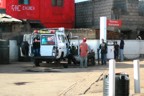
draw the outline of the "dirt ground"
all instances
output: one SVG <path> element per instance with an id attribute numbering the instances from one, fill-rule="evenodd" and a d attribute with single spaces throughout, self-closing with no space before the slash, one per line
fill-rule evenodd
<path id="1" fill-rule="evenodd" d="M 102 65 L 88 66 L 88 68 L 79 68 L 79 66 L 71 66 L 68 68 L 64 68 L 61 66 L 49 66 L 45 64 L 42 64 L 41 67 L 34 67 L 33 63 L 31 62 L 13 62 L 15 63 L 7 64 L 1 64 L 0 67 L 0 96 L 103 96 L 103 77 L 108 74 L 108 64 L 106 65 Z M 116 72 L 120 72 L 127 73 L 129 76 L 130 85 L 129 88 L 129 95 L 131 96 L 135 93 L 134 90 L 134 84 L 133 73 L 134 75 L 133 68 L 133 61 L 126 61 L 124 62 L 116 62 Z M 140 60 L 140 73 L 141 93 L 144 93 L 144 65 L 144 60 Z"/>

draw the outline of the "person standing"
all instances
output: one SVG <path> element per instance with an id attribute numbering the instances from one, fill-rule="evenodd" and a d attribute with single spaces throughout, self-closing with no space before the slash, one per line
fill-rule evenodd
<path id="1" fill-rule="evenodd" d="M 84 67 L 86 68 L 87 66 L 87 60 L 88 50 L 88 46 L 86 42 L 86 38 L 83 38 L 83 42 L 80 44 L 80 66 L 81 68 Z"/>
<path id="2" fill-rule="evenodd" d="M 74 55 L 75 51 L 75 47 L 74 49 L 75 46 L 73 45 L 71 46 L 69 46 L 68 51 L 68 64 L 71 64 L 71 60 L 75 66 L 76 64 L 77 66 L 77 61 L 74 56 L 75 54 Z"/>
<path id="3" fill-rule="evenodd" d="M 40 56 L 40 38 L 37 36 L 36 36 L 33 41 L 33 48 L 34 56 Z"/>
<path id="4" fill-rule="evenodd" d="M 123 52 L 125 43 L 124 42 L 123 38 L 121 38 L 120 43 L 120 61 L 123 61 L 124 60 L 124 56 Z"/>
<path id="5" fill-rule="evenodd" d="M 117 60 L 118 60 L 119 52 L 119 44 L 118 46 L 117 41 L 115 41 L 114 44 L 114 59 Z"/>
<path id="6" fill-rule="evenodd" d="M 104 42 L 104 39 L 102 39 L 102 43 L 100 44 L 99 48 L 101 51 L 101 63 L 102 65 L 106 65 L 106 63 L 107 57 L 106 59 L 107 51 L 107 43 Z"/>
<path id="7" fill-rule="evenodd" d="M 23 41 L 21 46 L 23 55 L 27 57 L 28 55 L 29 57 L 29 43 L 27 41 Z"/>

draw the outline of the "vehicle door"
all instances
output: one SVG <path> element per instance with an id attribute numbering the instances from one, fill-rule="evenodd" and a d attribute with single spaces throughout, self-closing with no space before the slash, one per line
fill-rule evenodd
<path id="1" fill-rule="evenodd" d="M 58 48 L 60 53 L 59 56 L 60 56 L 62 52 L 64 57 L 67 55 L 67 43 L 66 36 L 65 35 L 61 33 L 57 33 L 58 43 Z"/>
<path id="2" fill-rule="evenodd" d="M 40 48 L 40 52 L 41 56 L 53 56 L 53 49 L 56 43 L 55 36 L 55 34 L 41 34 L 41 39 Z"/>

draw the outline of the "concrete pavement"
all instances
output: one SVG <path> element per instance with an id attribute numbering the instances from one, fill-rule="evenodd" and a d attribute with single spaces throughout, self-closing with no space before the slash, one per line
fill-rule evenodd
<path id="1" fill-rule="evenodd" d="M 16 62 L 16 63 L 4 65 L 0 65 L 0 92 L 1 96 L 103 96 L 103 76 L 107 74 L 108 74 L 108 65 L 104 66 L 105 65 L 100 65 L 90 66 L 87 68 L 77 68 L 73 67 L 65 69 L 61 68 L 62 67 L 56 68 L 54 68 L 54 69 L 44 65 L 43 67 L 33 67 L 33 65 L 31 62 L 27 62 L 19 63 L 21 62 Z M 118 72 L 123 72 L 128 74 L 129 75 L 130 83 L 130 88 L 129 93 L 130 91 L 130 96 L 135 93 L 134 92 L 133 65 L 133 61 L 126 61 L 122 62 L 116 62 L 116 67 L 115 71 Z M 140 60 L 140 73 L 141 93 L 144 93 L 144 65 L 144 60 Z"/>
<path id="2" fill-rule="evenodd" d="M 125 73 L 129 75 L 129 79 L 130 83 L 129 82 L 130 86 L 129 87 L 130 91 L 129 89 L 130 94 L 129 95 L 131 96 L 135 94 L 134 85 L 134 73 L 133 64 L 133 60 L 129 60 L 131 61 L 117 62 L 116 63 L 116 67 L 115 72 L 118 73 L 120 72 Z M 88 92 L 87 92 L 86 96 L 103 96 L 103 91 L 102 87 L 103 85 L 103 81 L 101 81 L 99 82 L 94 84 Z M 140 60 L 140 84 L 141 94 L 143 94 L 144 92 L 144 60 Z M 107 71 L 106 74 L 108 74 L 108 65 L 106 71 Z M 138 95 L 138 96 L 142 96 L 144 95 L 139 95 L 137 94 L 136 96 Z M 101 91 L 100 89 L 101 87 Z"/>

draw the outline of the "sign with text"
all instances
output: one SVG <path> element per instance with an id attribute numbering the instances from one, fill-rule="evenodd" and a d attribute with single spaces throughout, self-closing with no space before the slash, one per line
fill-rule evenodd
<path id="1" fill-rule="evenodd" d="M 1 8 L 5 9 L 6 7 L 6 0 L 0 0 L 0 8 Z"/>
<path id="2" fill-rule="evenodd" d="M 120 20 L 107 20 L 107 26 L 108 26 L 121 27 L 122 25 L 122 21 Z"/>
<path id="3" fill-rule="evenodd" d="M 30 6 L 20 5 L 13 5 L 11 7 L 13 12 L 14 11 L 31 11 L 35 10 L 35 7 L 34 6 Z"/>

